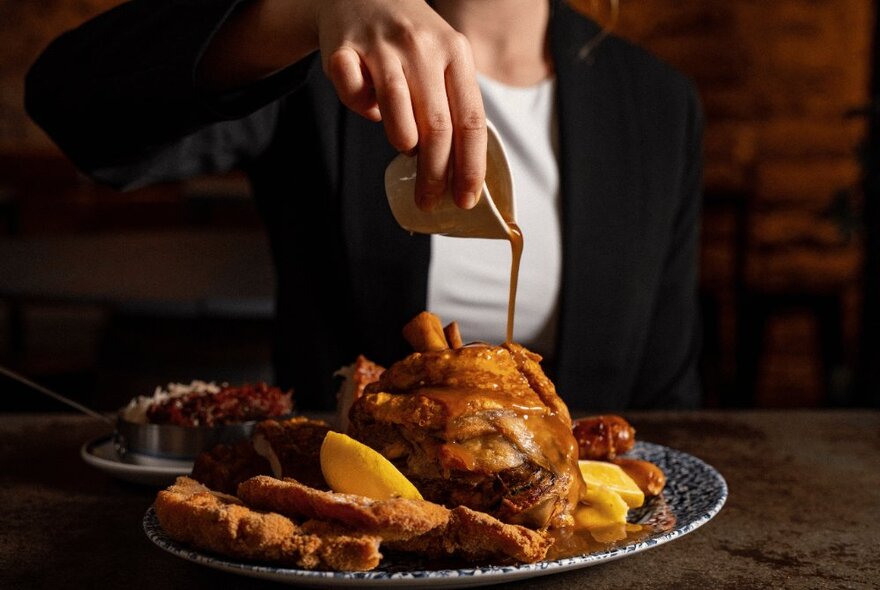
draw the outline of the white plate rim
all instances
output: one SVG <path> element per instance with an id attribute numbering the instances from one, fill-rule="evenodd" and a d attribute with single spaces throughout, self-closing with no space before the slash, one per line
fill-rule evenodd
<path id="1" fill-rule="evenodd" d="M 192 463 L 185 465 L 183 463 L 175 465 L 143 465 L 123 462 L 118 460 L 110 460 L 99 456 L 94 453 L 95 448 L 112 442 L 112 434 L 107 434 L 88 441 L 81 446 L 80 453 L 81 458 L 88 464 L 99 469 L 112 474 L 122 474 L 152 476 L 163 476 L 186 475 L 191 471 Z"/>

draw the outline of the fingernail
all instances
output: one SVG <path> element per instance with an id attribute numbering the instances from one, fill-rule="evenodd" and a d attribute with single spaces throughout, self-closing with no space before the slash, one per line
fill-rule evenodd
<path id="1" fill-rule="evenodd" d="M 465 209 L 472 209 L 476 204 L 478 199 L 478 195 L 473 192 L 464 192 L 460 198 L 461 207 Z"/>

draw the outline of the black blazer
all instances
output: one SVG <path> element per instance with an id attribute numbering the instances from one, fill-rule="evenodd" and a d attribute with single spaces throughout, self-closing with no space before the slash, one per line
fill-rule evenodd
<path id="1" fill-rule="evenodd" d="M 26 109 L 83 171 L 122 189 L 240 167 L 248 173 L 268 231 L 277 274 L 276 368 L 278 384 L 295 387 L 300 408 L 332 408 L 336 384 L 331 373 L 361 353 L 385 365 L 409 352 L 399 329 L 426 305 L 430 238 L 409 235 L 395 224 L 384 197 L 383 171 L 395 153 L 380 127 L 343 108 L 314 55 L 265 80 L 224 96 L 200 96 L 193 81 L 196 64 L 209 39 L 240 0 L 135 0 L 104 14 L 56 40 L 35 63 L 27 78 Z M 572 408 L 598 410 L 696 405 L 700 396 L 696 367 L 699 338 L 696 287 L 701 168 L 701 116 L 696 92 L 688 80 L 643 51 L 618 38 L 609 38 L 585 61 L 576 53 L 599 29 L 558 0 L 554 0 L 549 33 L 557 79 L 563 238 L 563 267 L 556 363 L 553 373 L 558 390 Z"/>

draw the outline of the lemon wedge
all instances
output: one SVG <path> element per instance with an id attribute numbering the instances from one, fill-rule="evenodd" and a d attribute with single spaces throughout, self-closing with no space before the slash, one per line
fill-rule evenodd
<path id="1" fill-rule="evenodd" d="M 642 506 L 644 502 L 644 494 L 632 478 L 625 473 L 618 465 L 604 461 L 580 460 L 578 464 L 582 475 L 587 485 L 587 493 L 598 487 L 604 487 L 618 494 L 629 508 L 636 508 Z"/>
<path id="2" fill-rule="evenodd" d="M 423 499 L 416 487 L 389 461 L 378 452 L 348 436 L 337 432 L 328 432 L 320 448 L 320 463 L 323 475 L 330 488 L 336 492 L 360 495 L 379 500 L 394 498 Z"/>

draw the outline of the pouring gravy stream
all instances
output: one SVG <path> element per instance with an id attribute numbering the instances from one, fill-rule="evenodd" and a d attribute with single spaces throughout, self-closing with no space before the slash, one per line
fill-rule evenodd
<path id="1" fill-rule="evenodd" d="M 508 236 L 511 246 L 511 265 L 506 333 L 506 343 L 513 343 L 514 321 L 519 270 L 524 242 L 522 231 L 516 223 L 507 220 L 508 230 Z"/>

